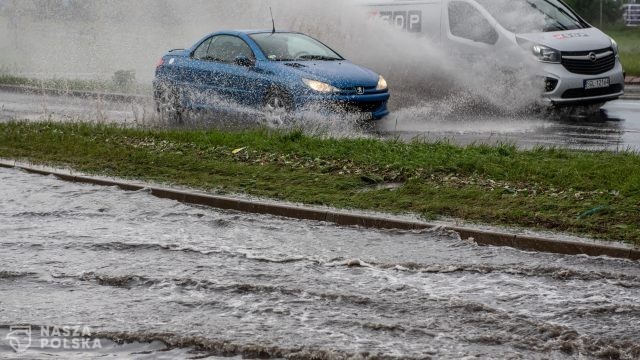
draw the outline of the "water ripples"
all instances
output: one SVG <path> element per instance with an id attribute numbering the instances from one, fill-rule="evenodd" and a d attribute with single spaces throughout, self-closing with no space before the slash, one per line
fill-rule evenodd
<path id="1" fill-rule="evenodd" d="M 0 170 L 0 234 L 0 303 L 0 328 L 15 324 L 87 324 L 98 330 L 96 335 L 107 340 L 113 353 L 129 342 L 131 352 L 157 343 L 162 351 L 187 348 L 176 357 L 209 355 L 246 357 L 308 359 L 484 358 L 637 358 L 640 354 L 640 309 L 636 303 L 640 295 L 640 265 L 636 262 L 613 259 L 531 253 L 506 248 L 480 247 L 443 231 L 415 232 L 379 231 L 208 209 L 155 198 L 146 193 L 68 183 L 12 170 Z"/>

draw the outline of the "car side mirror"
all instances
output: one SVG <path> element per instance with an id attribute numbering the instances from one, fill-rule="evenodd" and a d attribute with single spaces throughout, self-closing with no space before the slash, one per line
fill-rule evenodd
<path id="1" fill-rule="evenodd" d="M 239 66 L 248 67 L 253 67 L 255 64 L 255 62 L 251 59 L 245 56 L 239 56 L 234 59 L 234 63 Z"/>

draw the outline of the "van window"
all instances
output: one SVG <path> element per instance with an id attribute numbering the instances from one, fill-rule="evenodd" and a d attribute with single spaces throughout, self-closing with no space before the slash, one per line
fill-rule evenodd
<path id="1" fill-rule="evenodd" d="M 497 32 L 479 10 L 469 3 L 460 1 L 453 1 L 449 3 L 448 11 L 449 15 L 449 25 L 451 34 L 457 37 L 493 45 L 497 42 L 499 36 Z"/>
<path id="2" fill-rule="evenodd" d="M 498 22 L 502 27 L 516 34 L 542 32 L 560 31 L 580 29 L 590 27 L 567 6 L 562 2 L 558 0 L 475 0 L 481 4 Z"/>

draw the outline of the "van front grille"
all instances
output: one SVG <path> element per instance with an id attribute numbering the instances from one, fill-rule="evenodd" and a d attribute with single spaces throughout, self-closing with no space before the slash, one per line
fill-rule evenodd
<path id="1" fill-rule="evenodd" d="M 569 71 L 576 74 L 589 75 L 596 75 L 604 73 L 611 70 L 615 67 L 616 58 L 612 48 L 591 51 L 569 52 L 562 52 L 562 65 Z"/>

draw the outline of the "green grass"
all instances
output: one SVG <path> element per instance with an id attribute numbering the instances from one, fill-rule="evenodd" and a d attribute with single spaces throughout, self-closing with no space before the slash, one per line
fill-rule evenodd
<path id="1" fill-rule="evenodd" d="M 215 130 L 169 130 L 120 128 L 112 125 L 35 123 L 11 122 L 0 124 L 0 157 L 25 160 L 36 163 L 70 167 L 78 171 L 127 178 L 176 184 L 223 193 L 242 193 L 309 204 L 400 213 L 417 213 L 428 219 L 445 216 L 483 223 L 509 225 L 561 231 L 632 243 L 640 245 L 640 156 L 636 153 L 593 152 L 540 148 L 524 152 L 510 145 L 460 147 L 444 143 L 408 143 L 367 139 L 326 139 L 308 136 L 298 131 L 286 132 L 262 130 L 223 132 Z M 401 183 L 402 187 L 392 190 L 378 185 Z"/>
<path id="2" fill-rule="evenodd" d="M 640 28 L 624 27 L 619 27 L 610 29 L 604 31 L 615 40 L 619 44 L 621 62 L 622 62 L 625 70 L 629 76 L 640 76 Z"/>

